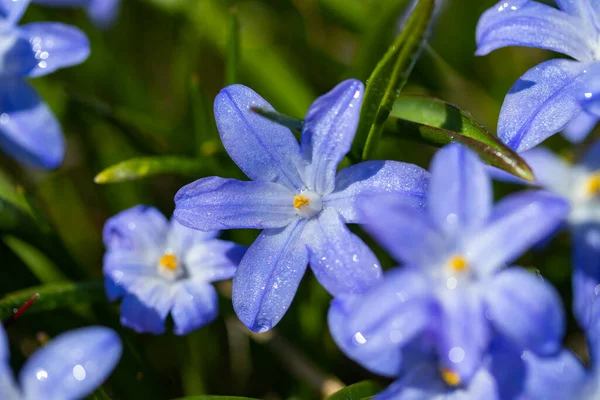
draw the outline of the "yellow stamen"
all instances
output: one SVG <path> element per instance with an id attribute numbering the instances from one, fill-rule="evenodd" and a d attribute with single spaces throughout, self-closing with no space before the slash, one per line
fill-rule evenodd
<path id="1" fill-rule="evenodd" d="M 464 271 L 464 270 L 468 269 L 469 266 L 467 261 L 461 256 L 454 256 L 448 261 L 448 266 L 455 271 L 460 272 Z"/>
<path id="2" fill-rule="evenodd" d="M 299 209 L 304 206 L 310 204 L 310 200 L 307 198 L 301 195 L 296 195 L 293 200 L 294 207 L 297 209 Z"/>
<path id="3" fill-rule="evenodd" d="M 449 369 L 445 368 L 442 368 L 440 372 L 443 379 L 446 383 L 448 385 L 452 387 L 455 387 L 461 384 L 461 379 L 459 375 L 455 372 Z"/>
<path id="4" fill-rule="evenodd" d="M 589 195 L 596 195 L 600 193 L 600 173 L 594 173 L 587 179 L 586 184 L 586 193 Z"/>
<path id="5" fill-rule="evenodd" d="M 177 269 L 178 268 L 178 264 L 177 257 L 173 254 L 169 253 L 164 255 L 163 255 L 159 261 L 159 264 L 169 270 L 173 271 Z"/>

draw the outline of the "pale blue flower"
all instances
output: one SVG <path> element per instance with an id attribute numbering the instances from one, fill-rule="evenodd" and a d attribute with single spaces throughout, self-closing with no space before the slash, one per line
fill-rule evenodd
<path id="1" fill-rule="evenodd" d="M 137 331 L 158 334 L 164 333 L 166 316 L 170 314 L 175 325 L 174 332 L 179 335 L 184 335 L 213 321 L 218 314 L 218 297 L 212 282 L 228 279 L 232 277 L 239 261 L 245 252 L 245 248 L 234 243 L 217 239 L 219 231 L 201 232 L 187 228 L 174 221 L 169 222 L 158 210 L 150 207 L 137 206 L 118 214 L 107 221 L 104 228 L 104 242 L 107 249 L 104 258 L 104 272 L 107 294 L 111 301 L 123 296 L 121 307 L 121 324 Z"/>

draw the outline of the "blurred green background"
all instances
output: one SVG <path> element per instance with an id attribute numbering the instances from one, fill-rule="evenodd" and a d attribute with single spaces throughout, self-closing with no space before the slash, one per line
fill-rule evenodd
<path id="1" fill-rule="evenodd" d="M 313 100 L 349 76 L 365 81 L 397 33 L 406 0 L 123 0 L 120 18 L 113 28 L 103 33 L 92 26 L 82 10 L 30 6 L 23 22 L 44 20 L 71 23 L 85 31 L 91 40 L 92 56 L 82 65 L 31 81 L 61 119 L 68 143 L 66 160 L 59 170 L 49 173 L 24 169 L 0 154 L 0 196 L 16 206 L 18 226 L 0 224 L 0 295 L 47 283 L 100 279 L 103 249 L 101 238 L 102 225 L 109 216 L 139 203 L 156 206 L 169 216 L 173 210 L 173 197 L 178 188 L 196 178 L 214 175 L 244 178 L 220 145 L 212 114 L 212 99 L 227 82 L 236 81 L 250 86 L 283 112 L 301 119 Z M 276 336 L 255 339 L 239 327 L 226 294 L 227 284 L 221 285 L 221 317 L 210 326 L 185 337 L 140 335 L 120 328 L 127 347 L 122 363 L 95 399 L 163 399 L 211 393 L 274 399 L 320 399 L 321 377 L 335 377 L 347 384 L 374 377 L 342 355 L 328 334 L 326 316 L 330 297 L 310 275 L 303 282 L 289 312 L 278 326 Z M 480 14 L 496 0 L 440 0 L 429 44 L 418 61 L 404 92 L 429 94 L 460 106 L 494 132 L 503 97 L 517 78 L 532 66 L 555 55 L 545 51 L 519 48 L 501 49 L 486 57 L 475 57 L 475 28 Z M 72 307 L 25 315 L 9 327 L 15 369 L 40 342 L 39 331 L 51 336 L 88 323 L 118 327 L 118 306 L 105 303 L 99 286 L 95 285 L 87 294 L 96 300 L 91 307 L 84 299 L 74 298 Z M 164 175 L 131 182 L 103 185 L 94 184 L 95 175 L 113 164 L 134 157 L 155 155 L 186 156 L 194 159 L 189 177 Z M 569 308 L 569 243 L 560 236 L 544 248 L 525 255 L 519 264 L 537 269 L 559 288 Z M 385 137 L 376 158 L 414 162 L 426 168 L 435 148 L 396 137 Z M 239 21 L 239 63 L 228 61 L 235 18 Z M 223 233 L 229 239 L 250 245 L 258 231 L 237 231 Z M 581 341 L 572 320 L 567 341 L 577 348 Z M 569 148 L 558 136 L 548 143 L 557 150 Z M 394 265 L 390 257 L 377 250 L 386 268 Z M 516 189 L 504 184 L 498 193 Z"/>

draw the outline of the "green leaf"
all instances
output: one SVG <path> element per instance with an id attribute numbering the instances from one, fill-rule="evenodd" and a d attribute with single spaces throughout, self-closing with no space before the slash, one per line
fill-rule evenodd
<path id="1" fill-rule="evenodd" d="M 381 386 L 375 382 L 367 380 L 346 387 L 330 396 L 325 400 L 358 400 L 368 398 L 375 395 L 382 390 Z"/>
<path id="2" fill-rule="evenodd" d="M 154 157 L 140 157 L 127 160 L 107 168 L 101 172 L 95 177 L 94 181 L 99 184 L 115 183 L 135 180 L 163 174 L 171 174 L 192 177 L 197 177 L 201 176 L 203 164 L 196 159 L 186 158 L 175 156 L 156 156 Z"/>
<path id="3" fill-rule="evenodd" d="M 419 0 L 406 21 L 403 30 L 378 64 L 368 80 L 358 128 L 350 155 L 353 161 L 368 159 L 375 153 L 378 140 L 382 133 L 384 124 L 388 117 L 395 101 L 404 85 L 425 42 L 426 36 L 435 5 L 434 0 Z"/>
<path id="4" fill-rule="evenodd" d="M 239 83 L 238 70 L 240 54 L 240 24 L 237 9 L 234 7 L 230 9 L 230 21 L 229 34 L 227 46 L 226 78 L 226 85 L 229 85 Z"/>
<path id="5" fill-rule="evenodd" d="M 104 285 L 102 281 L 87 281 L 79 283 L 62 283 L 50 284 L 24 289 L 20 291 L 9 294 L 0 300 L 0 320 L 4 320 L 10 317 L 13 313 L 15 309 L 17 309 L 33 296 L 37 293 L 39 297 L 26 312 L 27 314 L 51 310 L 59 308 L 70 307 L 85 304 L 106 302 L 107 300 L 104 290 Z"/>
<path id="6" fill-rule="evenodd" d="M 251 107 L 251 110 L 260 115 L 270 120 L 286 127 L 293 131 L 301 132 L 303 128 L 304 121 L 278 112 L 264 109 L 256 107 Z"/>
<path id="7" fill-rule="evenodd" d="M 196 396 L 186 397 L 174 399 L 175 400 L 257 400 L 259 399 L 243 397 L 227 396 L 202 395 L 200 396 Z"/>
<path id="8" fill-rule="evenodd" d="M 403 95 L 395 102 L 391 117 L 386 125 L 386 131 L 397 137 L 404 137 L 419 140 L 440 147 L 453 142 L 457 142 L 467 146 L 474 151 L 486 162 L 516 176 L 529 181 L 534 181 L 533 173 L 528 165 L 518 154 L 501 142 L 467 112 L 462 110 L 456 106 L 437 99 L 415 95 Z"/>

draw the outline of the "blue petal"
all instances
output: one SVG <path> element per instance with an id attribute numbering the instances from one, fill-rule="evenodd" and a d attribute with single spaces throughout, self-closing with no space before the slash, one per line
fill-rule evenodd
<path id="1" fill-rule="evenodd" d="M 492 192 L 491 181 L 483 164 L 476 155 L 462 145 L 448 145 L 435 155 L 430 168 L 431 172 L 431 182 L 429 187 L 428 206 L 429 214 L 440 229 L 450 234 L 462 232 L 471 232 L 481 227 L 489 215 L 492 204 Z"/>
<path id="2" fill-rule="evenodd" d="M 568 55 L 581 61 L 594 61 L 594 55 L 597 44 L 595 39 L 597 35 L 592 25 L 587 23 L 584 19 L 573 16 L 549 6 L 535 1 L 523 0 L 502 0 L 483 14 L 478 23 L 476 34 L 478 48 L 476 54 L 485 55 L 498 48 L 509 46 L 523 46 L 541 48 L 551 50 Z"/>
<path id="3" fill-rule="evenodd" d="M 9 360 L 10 357 L 8 339 L 3 327 L 0 324 L 0 399 L 20 399 L 20 394 L 16 385 Z"/>
<path id="4" fill-rule="evenodd" d="M 305 226 L 305 219 L 289 224 L 286 228 L 264 230 L 250 247 L 241 261 L 233 280 L 232 299 L 234 308 L 241 321 L 250 329 L 256 332 L 263 332 L 269 330 L 276 325 L 286 312 L 295 294 L 306 269 L 308 258 L 306 246 L 301 240 L 302 231 Z"/>
<path id="5" fill-rule="evenodd" d="M 589 148 L 578 164 L 584 166 L 588 173 L 596 172 L 600 167 L 600 140 L 597 141 Z"/>
<path id="6" fill-rule="evenodd" d="M 491 339 L 491 334 L 485 312 L 483 300 L 478 292 L 471 288 L 458 292 L 454 290 L 445 290 L 440 295 L 440 305 L 442 309 L 441 320 L 437 326 L 438 338 L 438 347 L 439 361 L 442 367 L 454 372 L 460 376 L 462 382 L 468 383 L 482 365 L 482 361 Z"/>
<path id="7" fill-rule="evenodd" d="M 600 282 L 600 224 L 594 223 L 580 224 L 574 226 L 572 238 L 573 252 L 573 312 L 580 326 L 585 330 L 590 322 L 592 306 L 597 295 Z"/>
<path id="8" fill-rule="evenodd" d="M 174 294 L 170 289 L 170 285 L 161 279 L 139 279 L 136 283 L 128 288 L 128 293 L 123 299 L 121 306 L 121 324 L 134 330 L 139 333 L 144 333 L 161 334 L 166 330 L 164 325 L 166 317 L 173 306 Z"/>
<path id="9" fill-rule="evenodd" d="M 189 274 L 193 279 L 208 282 L 213 282 L 232 278 L 234 275 L 241 260 L 245 254 L 247 248 L 232 242 L 220 240 L 212 240 L 203 244 L 199 244 L 187 250 L 183 257 L 183 261 Z"/>
<path id="10" fill-rule="evenodd" d="M 213 286 L 197 280 L 187 280 L 174 288 L 175 293 L 173 306 L 171 311 L 171 315 L 175 324 L 174 332 L 178 335 L 185 335 L 213 321 L 218 316 L 218 300 L 217 293 Z"/>
<path id="11" fill-rule="evenodd" d="M 118 363 L 122 352 L 122 344 L 116 332 L 104 327 L 89 327 L 68 332 L 60 335 L 38 351 L 29 359 L 21 371 L 19 378 L 20 383 L 25 399 L 36 399 L 59 400 L 84 398 L 104 382 Z"/>
<path id="12" fill-rule="evenodd" d="M 364 203 L 362 210 L 363 219 L 365 223 L 364 229 L 374 237 L 380 245 L 388 251 L 397 261 L 419 266 L 434 265 L 447 254 L 447 241 L 436 228 L 427 214 L 417 211 L 413 208 L 405 205 L 401 202 L 397 202 L 393 196 L 372 199 L 369 203 Z"/>
<path id="13" fill-rule="evenodd" d="M 238 228 L 279 228 L 287 225 L 299 217 L 293 205 L 294 193 L 284 186 L 276 183 L 255 181 L 241 181 L 216 177 L 202 179 L 181 188 L 175 196 L 176 209 L 173 216 L 183 225 L 191 228 L 205 231 Z"/>
<path id="14" fill-rule="evenodd" d="M 350 149 L 357 128 L 364 91 L 364 85 L 358 80 L 350 79 L 339 84 L 328 93 L 318 98 L 311 106 L 305 118 L 301 141 L 301 151 L 304 159 L 308 164 L 305 170 L 305 182 L 309 188 L 319 193 L 328 194 L 334 189 L 336 169 L 339 163 Z"/>
<path id="15" fill-rule="evenodd" d="M 523 353 L 522 349 L 518 347 L 508 339 L 501 335 L 495 334 L 489 349 L 489 354 L 485 368 L 495 381 L 494 385 L 498 400 L 505 399 L 521 399 L 525 389 L 525 381 L 527 374 L 527 370 L 524 362 L 521 357 Z"/>
<path id="16" fill-rule="evenodd" d="M 535 183 L 555 193 L 565 196 L 569 195 L 573 177 L 572 167 L 560 157 L 548 149 L 540 146 L 520 154 L 531 168 L 536 179 Z"/>
<path id="17" fill-rule="evenodd" d="M 107 220 L 104 226 L 103 233 L 103 238 L 104 244 L 108 251 L 118 251 L 131 252 L 139 256 L 139 260 L 146 263 L 151 264 L 155 263 L 162 254 L 168 230 L 168 221 L 158 210 L 152 207 L 139 205 L 123 211 Z"/>
<path id="18" fill-rule="evenodd" d="M 362 293 L 378 282 L 382 276 L 380 263 L 369 247 L 357 236 L 351 233 L 345 225 L 337 211 L 332 208 L 326 208 L 319 216 L 308 221 L 303 232 L 303 241 L 308 245 L 310 265 L 318 281 L 334 296 L 352 293 Z"/>
<path id="19" fill-rule="evenodd" d="M 588 348 L 592 367 L 596 373 L 600 372 L 600 300 L 599 302 L 600 296 L 596 296 L 591 307 L 589 323 L 584 329 L 588 344 Z"/>
<path id="20" fill-rule="evenodd" d="M 142 252 L 120 249 L 109 250 L 105 253 L 103 261 L 103 274 L 105 278 L 105 287 L 109 300 L 113 301 L 117 298 L 123 295 L 141 282 L 151 279 L 158 278 L 157 263 L 159 259 L 160 249 L 158 248 L 152 251 Z"/>
<path id="21" fill-rule="evenodd" d="M 37 61 L 37 66 L 26 75 L 32 77 L 37 77 L 49 74 L 61 68 L 67 67 L 79 64 L 86 60 L 90 53 L 90 45 L 88 40 L 84 33 L 77 28 L 68 25 L 57 23 L 32 23 L 19 27 L 19 36 L 29 41 Z"/>
<path id="22" fill-rule="evenodd" d="M 582 111 L 564 128 L 562 134 L 565 138 L 573 143 L 578 143 L 582 142 L 595 127 L 597 124 L 599 119 L 595 116 L 588 113 L 584 111 Z"/>
<path id="23" fill-rule="evenodd" d="M 64 140 L 59 123 L 48 106 L 42 101 L 34 90 L 25 82 L 18 80 L 3 80 L 0 90 L 0 147 L 9 155 L 17 160 L 39 168 L 50 169 L 56 168 L 62 163 L 65 149 Z"/>
<path id="24" fill-rule="evenodd" d="M 391 384 L 388 388 L 376 396 L 374 400 L 443 400 L 447 399 L 458 400 L 452 395 L 452 391 L 442 380 L 434 364 L 430 363 L 424 363 L 414 367 L 405 375 Z M 474 397 L 473 400 L 479 400 Z"/>
<path id="25" fill-rule="evenodd" d="M 526 191 L 509 196 L 501 201 L 495 208 L 486 226 L 466 243 L 466 252 L 480 276 L 486 276 L 513 261 L 525 251 L 554 233 L 560 224 L 564 221 L 569 211 L 569 204 L 560 197 L 544 191 Z"/>
<path id="26" fill-rule="evenodd" d="M 342 169 L 336 177 L 335 191 L 323 199 L 326 205 L 335 208 L 342 216 L 347 223 L 363 223 L 359 210 L 360 206 L 371 201 L 375 196 L 384 195 L 391 195 L 396 202 L 420 208 L 424 206 L 429 177 L 429 172 L 415 165 L 393 161 L 377 161 L 373 160 L 364 162 Z"/>
<path id="27" fill-rule="evenodd" d="M 524 352 L 522 358 L 526 364 L 527 370 L 525 388 L 527 399 L 554 399 L 558 400 L 563 399 L 590 399 L 593 397 L 578 397 L 575 395 L 584 385 L 586 381 L 586 371 L 582 364 L 576 356 L 568 350 L 561 350 L 558 354 L 547 357 L 541 357 L 529 352 Z"/>
<path id="28" fill-rule="evenodd" d="M 298 173 L 298 168 L 301 164 L 300 150 L 297 142 L 290 130 L 259 115 L 251 110 L 252 107 L 273 110 L 272 106 L 252 90 L 242 85 L 231 85 L 222 90 L 215 99 L 214 110 L 217 126 L 224 146 L 232 159 L 250 179 L 263 181 L 280 183 L 291 189 L 303 189 L 304 185 Z"/>
<path id="29" fill-rule="evenodd" d="M 409 268 L 403 268 L 390 271 L 382 282 L 363 295 L 336 298 L 332 303 L 328 317 L 330 331 L 337 345 L 351 358 L 375 373 L 388 376 L 397 376 L 402 368 L 402 349 L 406 346 L 436 320 L 437 314 L 430 282 L 421 274 Z"/>
<path id="30" fill-rule="evenodd" d="M 203 244 L 216 238 L 221 232 L 217 230 L 207 231 L 201 231 L 183 226 L 173 218 L 170 222 L 166 239 L 166 246 L 173 254 L 181 254 L 194 246 Z"/>
<path id="31" fill-rule="evenodd" d="M 564 128 L 583 110 L 577 99 L 577 94 L 580 82 L 585 75 L 589 64 L 561 59 L 556 59 L 542 63 L 526 72 L 515 84 L 506 96 L 500 113 L 498 125 L 498 135 L 503 142 L 516 151 L 521 152 L 533 147 Z"/>
<path id="32" fill-rule="evenodd" d="M 35 56 L 31 43 L 27 39 L 20 36 L 18 28 L 3 33 L 3 42 L 0 48 L 0 66 L 1 64 L 0 76 L 3 80 L 16 79 L 26 75 L 37 66 L 38 61 Z"/>
<path id="33" fill-rule="evenodd" d="M 529 349 L 538 354 L 548 355 L 557 351 L 560 347 L 565 328 L 565 317 L 559 295 L 553 287 L 534 274 L 519 268 L 510 268 L 501 272 L 486 285 L 483 294 L 487 307 L 486 315 L 498 332 L 508 338 L 520 348 Z"/>
<path id="34" fill-rule="evenodd" d="M 17 23 L 27 8 L 31 0 L 0 0 L 0 31 L 4 31 L 8 29 Z"/>

